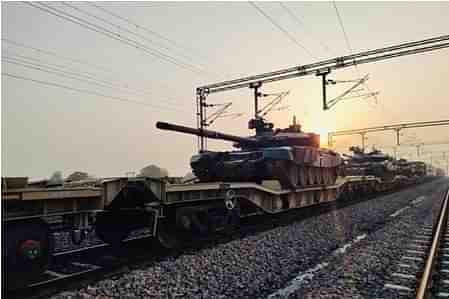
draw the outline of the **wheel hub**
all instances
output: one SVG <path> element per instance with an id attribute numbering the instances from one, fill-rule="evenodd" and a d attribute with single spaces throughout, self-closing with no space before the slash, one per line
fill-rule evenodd
<path id="1" fill-rule="evenodd" d="M 20 249 L 19 251 L 21 256 L 29 260 L 35 260 L 41 257 L 41 244 L 39 241 L 33 240 L 26 240 L 20 245 Z"/>

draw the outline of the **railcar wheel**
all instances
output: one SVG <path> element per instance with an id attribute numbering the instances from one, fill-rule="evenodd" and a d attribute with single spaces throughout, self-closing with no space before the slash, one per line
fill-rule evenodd
<path id="1" fill-rule="evenodd" d="M 166 219 L 159 221 L 157 229 L 157 240 L 159 243 L 159 245 L 166 249 L 177 249 L 181 247 L 182 246 L 182 242 L 181 237 L 179 233 L 167 219 Z"/>
<path id="2" fill-rule="evenodd" d="M 121 243 L 128 235 L 131 231 L 126 225 L 126 224 L 122 222 L 120 218 L 112 213 L 100 213 L 96 215 L 95 228 L 96 233 L 101 240 L 113 246 L 119 246 Z"/>
<path id="3" fill-rule="evenodd" d="M 287 162 L 280 165 L 277 165 L 276 173 L 280 182 L 282 188 L 289 189 L 295 189 L 297 186 L 298 179 L 298 175 L 296 167 L 296 165 L 291 165 L 293 164 Z"/>
<path id="4" fill-rule="evenodd" d="M 40 219 L 34 220 L 30 220 L 8 223 L 6 225 L 6 244 L 2 245 L 6 247 L 6 254 L 2 255 L 4 265 L 6 265 L 6 271 L 8 274 L 7 280 L 8 286 L 15 286 L 24 284 L 43 273 L 47 268 L 50 262 L 51 243 L 50 240 L 50 232 L 48 224 L 44 221 Z"/>
<path id="5" fill-rule="evenodd" d="M 231 209 L 226 209 L 227 211 L 225 221 L 225 232 L 227 233 L 231 233 L 236 230 L 239 226 L 240 224 L 241 216 L 240 203 L 238 199 L 234 199 L 233 204 L 233 208 Z"/>

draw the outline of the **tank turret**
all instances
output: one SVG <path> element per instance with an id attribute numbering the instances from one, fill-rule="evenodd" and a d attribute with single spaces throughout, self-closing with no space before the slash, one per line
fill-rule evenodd
<path id="1" fill-rule="evenodd" d="M 374 148 L 373 148 L 371 152 L 365 152 L 365 150 L 357 146 L 353 146 L 348 149 L 354 154 L 350 155 L 343 155 L 348 158 L 345 164 L 345 175 L 373 175 L 381 178 L 384 180 L 389 181 L 393 179 L 397 173 L 396 174 L 397 167 L 394 162 L 393 158 Z"/>
<path id="2" fill-rule="evenodd" d="M 302 132 L 300 124 L 296 124 L 296 118 L 294 118 L 293 124 L 284 129 L 273 129 L 273 124 L 268 122 L 261 118 L 250 119 L 248 125 L 249 129 L 255 129 L 257 133 L 253 136 L 245 137 L 241 137 L 210 130 L 202 129 L 197 129 L 179 125 L 172 124 L 164 122 L 157 122 L 156 127 L 160 129 L 174 131 L 199 136 L 227 141 L 234 142 L 234 147 L 243 149 L 244 150 L 251 150 L 259 148 L 289 146 L 309 146 L 319 148 L 320 144 L 320 137 L 318 134 Z"/>

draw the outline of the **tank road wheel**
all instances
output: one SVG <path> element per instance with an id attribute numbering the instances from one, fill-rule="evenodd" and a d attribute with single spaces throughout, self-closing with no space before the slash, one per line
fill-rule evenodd
<path id="1" fill-rule="evenodd" d="M 309 186 L 311 186 L 315 185 L 315 173 L 313 169 L 313 167 L 308 167 L 307 170 L 307 176 L 309 180 Z"/>
<path id="2" fill-rule="evenodd" d="M 325 183 L 324 178 L 324 172 L 325 168 L 320 168 L 316 167 L 315 170 L 316 183 L 319 185 L 323 185 Z"/>
<path id="3" fill-rule="evenodd" d="M 321 171 L 321 181 L 323 185 L 328 185 L 328 169 L 326 168 L 322 168 Z"/>
<path id="4" fill-rule="evenodd" d="M 7 242 L 3 242 L 2 263 L 6 265 L 7 281 L 8 287 L 15 287 L 23 285 L 35 278 L 46 270 L 49 264 L 51 247 L 49 226 L 42 219 L 24 221 L 12 222 L 6 222 L 6 233 L 3 234 Z"/>
<path id="5" fill-rule="evenodd" d="M 337 175 L 336 170 L 332 168 L 330 169 L 329 170 L 329 184 L 333 185 L 334 184 L 336 183 Z"/>
<path id="6" fill-rule="evenodd" d="M 287 163 L 287 165 L 288 175 L 293 188 L 297 188 L 298 186 L 298 182 L 299 182 L 297 165 L 292 163 Z"/>
<path id="7" fill-rule="evenodd" d="M 331 167 L 329 170 L 328 168 L 328 183 L 329 185 L 333 185 L 335 182 L 333 174 L 335 173 L 335 169 L 334 171 Z"/>
<path id="8" fill-rule="evenodd" d="M 307 172 L 305 167 L 301 166 L 298 167 L 299 184 L 301 187 L 305 187 L 307 184 L 308 183 L 307 178 Z"/>
<path id="9" fill-rule="evenodd" d="M 298 180 L 298 174 L 297 169 L 295 164 L 286 162 L 281 165 L 283 166 L 278 166 L 278 171 L 277 171 L 281 186 L 286 189 L 293 189 L 297 188 Z"/>
<path id="10" fill-rule="evenodd" d="M 332 185 L 331 170 L 329 168 L 325 168 L 323 171 L 324 180 L 324 184 L 327 185 Z"/>

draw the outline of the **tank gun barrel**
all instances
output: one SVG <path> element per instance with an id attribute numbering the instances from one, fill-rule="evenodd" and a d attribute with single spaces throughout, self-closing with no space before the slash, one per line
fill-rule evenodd
<path id="1" fill-rule="evenodd" d="M 208 138 L 224 140 L 232 142 L 243 143 L 255 143 L 250 139 L 246 138 L 228 134 L 226 134 L 210 130 L 202 129 L 197 129 L 189 127 L 179 125 L 163 122 L 157 122 L 155 126 L 159 129 L 172 131 L 184 133 L 193 135 L 206 137 Z"/>

